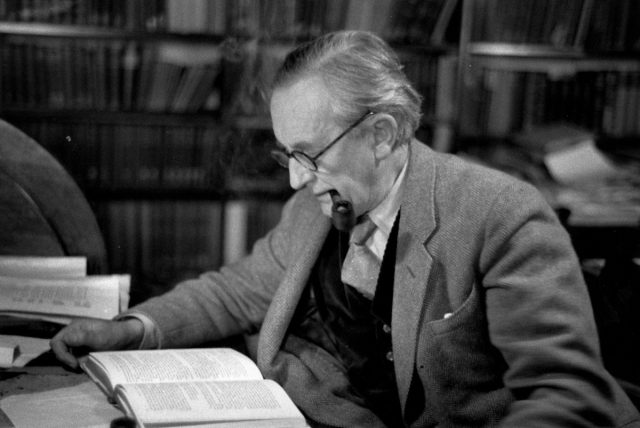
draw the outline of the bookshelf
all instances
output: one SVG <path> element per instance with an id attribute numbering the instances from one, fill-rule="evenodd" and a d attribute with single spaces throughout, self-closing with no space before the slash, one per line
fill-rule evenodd
<path id="1" fill-rule="evenodd" d="M 165 291 L 177 281 L 237 259 L 278 220 L 280 208 L 289 193 L 287 176 L 267 154 L 274 144 L 266 100 L 267 85 L 285 54 L 293 45 L 324 33 L 345 28 L 377 31 L 397 49 L 409 77 L 425 96 L 423 127 L 419 130 L 424 140 L 443 150 L 451 145 L 456 110 L 453 100 L 457 62 L 457 46 L 461 0 L 99 0 L 0 0 L 0 116 L 32 136 L 61 161 L 80 185 L 92 205 L 105 236 L 112 271 L 132 273 L 132 304 Z"/>
<path id="2" fill-rule="evenodd" d="M 608 138 L 640 137 L 640 33 L 634 24 L 640 16 L 640 8 L 637 2 L 626 0 L 569 0 L 560 2 L 552 0 L 491 0 L 465 1 L 459 49 L 460 66 L 459 83 L 460 97 L 466 102 L 460 103 L 457 129 L 460 137 L 503 139 L 514 133 L 547 123 L 568 122 L 592 131 L 599 137 Z"/>
<path id="3" fill-rule="evenodd" d="M 608 250 L 620 247 L 631 249 L 626 256 L 640 254 L 640 244 L 636 238 L 640 218 L 639 167 L 633 167 L 632 157 L 637 158 L 640 147 L 640 29 L 636 24 L 640 15 L 640 2 L 628 0 L 464 0 L 459 45 L 458 104 L 454 150 L 511 172 L 538 184 L 563 213 L 562 196 L 577 194 L 585 200 L 579 204 L 595 214 L 579 224 L 574 224 L 570 214 L 565 219 L 580 257 L 609 257 Z M 592 137 L 599 149 L 629 169 L 629 174 L 598 182 L 581 182 L 570 185 L 553 183 L 547 175 L 530 166 L 540 160 L 540 155 L 517 146 L 518 137 L 544 128 L 549 129 L 557 125 L 573 127 Z M 629 213 L 622 221 L 622 212 Z"/>

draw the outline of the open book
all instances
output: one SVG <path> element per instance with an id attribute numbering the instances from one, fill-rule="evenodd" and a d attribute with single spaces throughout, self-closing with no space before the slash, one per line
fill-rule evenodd
<path id="1" fill-rule="evenodd" d="M 242 353 L 229 348 L 200 348 L 192 349 L 119 351 L 91 353 L 81 361 L 81 367 L 112 401 L 116 402 L 126 414 L 135 418 L 141 427 L 168 426 L 188 426 L 217 425 L 233 427 L 307 427 L 306 420 L 280 385 L 273 381 L 264 379 L 255 363 Z"/>

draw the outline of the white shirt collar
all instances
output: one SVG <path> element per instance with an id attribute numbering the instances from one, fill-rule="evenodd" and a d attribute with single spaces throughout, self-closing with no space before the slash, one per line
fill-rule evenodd
<path id="1" fill-rule="evenodd" d="M 400 173 L 396 179 L 390 191 L 380 204 L 370 211 L 369 210 L 368 215 L 376 226 L 379 231 L 383 233 L 385 243 L 389 236 L 399 210 L 402 197 L 403 185 L 408 163 L 408 160 L 404 165 Z"/>

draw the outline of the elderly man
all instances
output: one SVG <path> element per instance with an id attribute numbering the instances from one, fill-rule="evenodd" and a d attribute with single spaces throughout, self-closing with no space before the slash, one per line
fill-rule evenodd
<path id="1" fill-rule="evenodd" d="M 260 330 L 256 359 L 264 375 L 281 383 L 314 426 L 407 426 L 625 426 L 638 422 L 637 412 L 601 362 L 597 335 L 587 290 L 568 237 L 553 212 L 533 187 L 497 172 L 470 164 L 452 155 L 436 153 L 413 137 L 420 120 L 420 97 L 408 82 L 395 55 L 382 40 L 366 32 L 337 32 L 305 44 L 289 54 L 276 77 L 270 105 L 274 131 L 280 146 L 273 156 L 290 171 L 290 185 L 297 191 L 285 206 L 280 223 L 256 244 L 248 258 L 178 285 L 173 291 L 137 306 L 114 321 L 79 321 L 65 328 L 52 341 L 52 348 L 63 362 L 78 364 L 71 350 L 80 346 L 100 349 L 193 346 L 232 335 Z"/>

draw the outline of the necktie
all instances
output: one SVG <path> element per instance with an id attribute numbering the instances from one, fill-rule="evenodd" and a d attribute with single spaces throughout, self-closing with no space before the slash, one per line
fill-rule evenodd
<path id="1" fill-rule="evenodd" d="M 380 262 L 375 255 L 365 244 L 376 228 L 374 224 L 367 215 L 364 220 L 355 226 L 351 234 L 349 242 L 349 248 L 342 267 L 341 276 L 342 282 L 350 285 L 371 300 L 374 296 L 380 270 Z"/>

